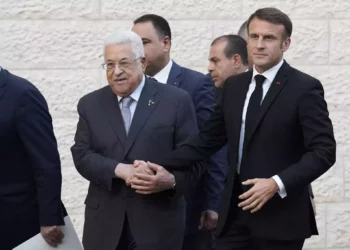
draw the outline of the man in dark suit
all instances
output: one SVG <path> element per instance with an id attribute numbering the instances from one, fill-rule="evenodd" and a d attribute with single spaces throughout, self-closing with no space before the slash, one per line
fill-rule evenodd
<path id="1" fill-rule="evenodd" d="M 241 37 L 237 35 L 223 35 L 214 39 L 211 45 L 209 53 L 209 62 L 208 69 L 209 73 L 215 84 L 215 92 L 216 100 L 218 101 L 221 95 L 223 85 L 225 81 L 228 77 L 232 75 L 236 75 L 244 72 L 248 70 L 247 47 L 247 42 Z"/>
<path id="2" fill-rule="evenodd" d="M 238 31 L 238 35 L 247 41 L 248 41 L 248 28 L 247 26 L 248 20 L 241 24 L 241 26 Z M 308 187 L 309 192 L 313 208 L 313 209 L 316 215 L 316 207 L 314 199 L 314 196 L 311 184 Z M 253 64 L 251 52 L 250 54 L 248 50 L 248 61 L 249 69 L 251 69 L 253 68 Z"/>
<path id="3" fill-rule="evenodd" d="M 214 113 L 199 134 L 191 139 L 165 159 L 157 162 L 169 169 L 183 169 L 211 155 L 228 142 L 229 160 L 230 170 L 226 179 L 225 190 L 222 198 L 223 202 L 220 208 L 218 227 L 224 227 L 217 243 L 217 249 L 301 250 L 306 238 L 318 234 L 314 215 L 307 188 L 310 183 L 324 173 L 334 164 L 336 147 L 332 125 L 324 98 L 324 92 L 321 83 L 316 79 L 293 68 L 283 60 L 283 53 L 287 51 L 291 42 L 292 24 L 288 16 L 274 7 L 256 10 L 248 20 L 249 34 L 248 50 L 251 50 L 254 64 L 254 70 L 228 78 L 224 85 L 222 103 L 215 108 Z M 145 179 L 148 175 L 135 173 L 136 178 Z M 156 167 L 151 162 L 149 166 Z"/>
<path id="4" fill-rule="evenodd" d="M 210 115 L 213 111 L 215 104 L 215 100 L 213 92 L 213 84 L 211 79 L 203 74 L 193 70 L 180 66 L 170 59 L 171 39 L 171 30 L 168 23 L 163 17 L 152 14 L 148 14 L 140 17 L 135 20 L 132 30 L 142 38 L 144 46 L 146 59 L 146 74 L 159 82 L 177 87 L 184 90 L 190 94 L 195 108 L 198 127 L 202 128 L 205 121 L 209 119 Z M 191 250 L 200 249 L 210 249 L 211 243 L 209 230 L 215 229 L 217 223 L 218 217 L 219 198 L 224 186 L 224 182 L 226 171 L 226 166 L 222 164 L 224 155 L 217 154 L 205 162 L 208 166 L 206 171 L 197 176 L 188 179 L 185 195 L 187 203 L 186 218 L 186 230 L 183 248 Z M 197 230 L 199 228 L 204 230 Z"/>
<path id="5" fill-rule="evenodd" d="M 61 171 L 60 160 L 55 137 L 53 131 L 52 122 L 46 101 L 36 87 L 26 80 L 14 75 L 0 67 L 0 164 L 1 168 L 0 181 L 0 249 L 9 250 L 19 245 L 40 232 L 48 244 L 55 246 L 61 243 L 64 236 L 58 225 L 64 225 L 61 203 Z"/>
<path id="6" fill-rule="evenodd" d="M 183 195 L 183 182 L 185 178 L 185 173 L 170 173 L 164 170 L 155 172 L 150 178 L 157 180 L 161 177 L 164 182 L 156 184 L 157 193 L 145 196 L 147 189 L 140 190 L 138 194 L 125 183 L 135 170 L 132 159 L 145 159 L 151 161 L 156 161 L 163 155 L 169 153 L 198 131 L 193 104 L 188 93 L 173 86 L 161 84 L 144 76 L 145 61 L 142 39 L 132 31 L 118 31 L 107 38 L 104 51 L 106 75 L 109 85 L 85 96 L 79 101 L 78 107 L 79 119 L 74 144 L 71 149 L 75 165 L 79 173 L 90 182 L 88 194 L 85 201 L 86 206 L 83 239 L 84 250 L 172 250 L 181 250 L 185 225 L 185 201 Z"/>
<path id="7" fill-rule="evenodd" d="M 228 77 L 242 73 L 247 71 L 248 69 L 247 43 L 244 39 L 237 35 L 225 35 L 215 38 L 211 45 L 209 55 L 209 61 L 208 70 L 211 76 L 215 83 L 215 94 L 217 103 L 220 103 L 222 96 L 223 85 L 225 81 Z M 226 171 L 229 170 L 227 144 L 221 151 L 223 155 L 222 160 L 222 164 L 226 165 Z M 219 225 L 216 229 L 215 234 L 220 236 L 222 231 L 222 226 Z M 223 199 L 221 202 L 225 202 Z"/>

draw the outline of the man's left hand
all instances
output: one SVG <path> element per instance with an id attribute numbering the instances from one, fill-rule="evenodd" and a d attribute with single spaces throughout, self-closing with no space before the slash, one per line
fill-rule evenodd
<path id="1" fill-rule="evenodd" d="M 254 185 L 251 189 L 239 196 L 239 199 L 244 200 L 246 201 L 244 201 L 239 203 L 238 206 L 242 208 L 244 210 L 251 210 L 251 213 L 254 213 L 260 210 L 266 203 L 269 200 L 279 191 L 279 188 L 276 182 L 271 178 L 267 179 L 250 179 L 242 183 L 244 185 Z"/>
<path id="2" fill-rule="evenodd" d="M 166 169 L 159 165 L 148 162 L 147 163 L 149 168 L 155 172 L 155 175 L 151 175 L 142 173 L 135 173 L 133 177 L 137 177 L 131 180 L 131 188 L 135 189 L 136 193 L 145 194 L 150 194 L 159 192 L 164 191 L 170 189 L 174 186 L 175 182 L 175 178 L 173 174 L 169 173 Z"/>
<path id="3" fill-rule="evenodd" d="M 200 229 L 208 230 L 212 230 L 216 228 L 218 220 L 218 213 L 214 211 L 210 210 L 204 210 L 206 211 L 202 211 L 200 219 L 199 229 L 202 230 Z"/>

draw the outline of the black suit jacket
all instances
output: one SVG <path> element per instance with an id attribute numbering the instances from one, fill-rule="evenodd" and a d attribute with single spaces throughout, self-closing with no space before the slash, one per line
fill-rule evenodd
<path id="1" fill-rule="evenodd" d="M 45 99 L 37 89 L 29 82 L 2 69 L 0 73 L 0 164 L 1 168 L 0 181 L 0 233 L 1 237 L 0 244 L 2 249 L 6 250 L 11 249 L 40 232 L 40 226 L 64 225 L 61 204 L 61 175 L 60 160 L 55 137 L 53 131 L 52 122 Z"/>
<path id="2" fill-rule="evenodd" d="M 190 171 L 188 175 L 187 183 L 185 191 L 185 197 L 187 202 L 186 217 L 186 234 L 192 234 L 197 232 L 199 224 L 201 212 L 205 210 L 209 210 L 218 211 L 219 207 L 220 197 L 224 187 L 224 182 L 227 169 L 227 165 L 225 161 L 227 157 L 224 150 L 220 150 L 220 151 L 202 163 L 203 168 Z M 199 72 L 180 66 L 174 62 L 173 63 L 168 79 L 167 84 L 183 89 L 190 94 L 195 108 L 198 127 L 200 130 L 213 112 L 215 106 L 214 85 L 211 78 Z M 207 166 L 203 167 L 205 163 Z"/>
<path id="3" fill-rule="evenodd" d="M 151 195 L 140 195 L 130 188 L 126 186 L 124 180 L 115 178 L 114 171 L 118 163 L 132 163 L 136 159 L 157 162 L 162 155 L 168 154 L 183 143 L 189 136 L 194 134 L 198 131 L 194 109 L 189 93 L 175 87 L 155 82 L 147 78 L 134 114 L 128 137 L 126 137 L 125 131 L 117 97 L 108 86 L 84 96 L 79 102 L 78 106 L 79 118 L 75 139 L 75 143 L 71 149 L 75 165 L 80 174 L 90 181 L 89 191 L 85 201 L 86 207 L 83 243 L 86 250 L 105 249 L 115 249 L 120 239 L 126 213 L 129 222 L 131 231 L 136 243 L 140 249 L 170 249 L 177 250 L 181 248 L 185 226 L 185 202 L 179 180 L 184 173 L 177 173 L 177 185 L 175 194 L 171 190 Z"/>
<path id="4" fill-rule="evenodd" d="M 283 199 L 277 194 L 258 212 L 254 214 L 248 213 L 248 225 L 253 236 L 270 239 L 288 240 L 306 238 L 317 233 L 316 224 L 308 192 L 307 186 L 330 168 L 334 164 L 336 147 L 332 125 L 324 98 L 324 92 L 321 84 L 318 80 L 291 67 L 284 62 L 263 101 L 257 121 L 251 134 L 246 135 L 246 141 L 241 164 L 241 170 L 248 167 L 252 169 L 252 175 L 245 178 L 269 178 L 277 174 L 283 182 L 287 192 L 287 197 Z M 213 114 L 200 133 L 159 163 L 170 169 L 182 169 L 211 155 L 228 142 L 229 159 L 230 171 L 226 179 L 225 188 L 220 209 L 218 228 L 219 232 L 227 222 L 227 217 L 231 206 L 230 202 L 238 158 L 238 149 L 244 102 L 252 76 L 252 71 L 227 78 L 224 86 L 222 104 L 217 106 Z"/>

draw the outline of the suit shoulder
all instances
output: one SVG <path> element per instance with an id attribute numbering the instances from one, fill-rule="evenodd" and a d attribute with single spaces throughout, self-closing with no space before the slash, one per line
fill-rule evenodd
<path id="1" fill-rule="evenodd" d="M 28 80 L 19 76 L 9 73 L 8 78 L 8 86 L 13 92 L 18 94 L 19 95 L 26 92 L 33 92 L 41 94 L 37 87 Z"/>
<path id="2" fill-rule="evenodd" d="M 181 101 L 185 99 L 187 99 L 191 101 L 191 97 L 189 93 L 186 91 L 180 88 L 167 84 L 165 84 L 156 82 L 154 83 L 156 87 L 158 92 L 162 99 L 166 99 L 171 101 L 175 103 L 179 103 Z"/>
<path id="3" fill-rule="evenodd" d="M 107 86 L 101 88 L 93 91 L 81 97 L 79 101 L 79 104 L 84 103 L 92 103 L 98 100 L 102 96 L 109 91 L 110 91 L 110 86 L 107 85 Z"/>
<path id="4" fill-rule="evenodd" d="M 157 82 L 154 82 L 155 85 L 157 89 L 160 93 L 161 94 L 167 96 L 172 96 L 175 98 L 183 97 L 184 95 L 188 95 L 188 93 L 184 90 L 180 88 L 173 86 L 169 84 L 165 84 Z"/>
<path id="5" fill-rule="evenodd" d="M 305 86 L 307 88 L 318 86 L 322 86 L 321 82 L 316 78 L 297 69 L 293 68 L 291 68 L 292 74 L 292 79 L 296 82 L 297 82 L 301 85 Z"/>
<path id="6" fill-rule="evenodd" d="M 239 73 L 241 74 L 232 75 L 226 79 L 223 85 L 224 90 L 225 89 L 240 86 L 236 84 L 233 84 L 237 82 L 242 83 L 248 84 L 250 83 L 251 75 L 252 75 L 251 71 L 246 71 L 248 72 Z M 247 80 L 248 78 L 248 82 Z"/>
<path id="7" fill-rule="evenodd" d="M 202 73 L 185 67 L 181 67 L 183 74 L 187 77 L 191 78 L 191 82 L 190 80 L 189 82 L 194 84 L 203 83 L 203 81 L 212 81 L 210 75 L 207 75 Z"/>

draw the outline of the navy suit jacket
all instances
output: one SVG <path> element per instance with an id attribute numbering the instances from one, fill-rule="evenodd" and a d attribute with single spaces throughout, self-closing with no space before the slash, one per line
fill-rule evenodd
<path id="1" fill-rule="evenodd" d="M 55 137 L 53 131 L 52 122 L 46 101 L 36 87 L 26 80 L 16 76 L 3 69 L 0 72 L 0 164 L 1 168 L 0 181 L 0 220 L 1 250 L 11 249 L 41 231 L 39 226 L 64 225 L 61 203 L 61 175 L 60 160 Z"/>
<path id="2" fill-rule="evenodd" d="M 220 200 L 220 196 L 224 188 L 224 183 L 226 175 L 227 169 L 226 153 L 219 151 L 206 162 L 207 168 L 195 173 L 190 173 L 188 179 L 188 184 L 185 192 L 185 196 L 187 201 L 186 230 L 187 234 L 192 233 L 198 230 L 199 222 L 201 211 L 208 210 L 218 211 Z M 199 72 L 180 66 L 174 62 L 170 72 L 167 83 L 171 85 L 176 86 L 184 90 L 190 94 L 195 108 L 198 127 L 200 130 L 209 118 L 214 109 L 215 104 L 214 85 L 211 78 Z"/>

